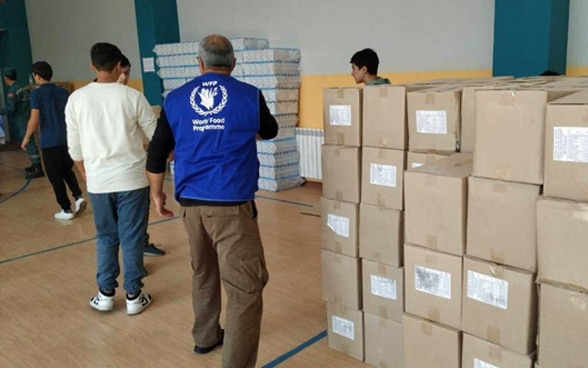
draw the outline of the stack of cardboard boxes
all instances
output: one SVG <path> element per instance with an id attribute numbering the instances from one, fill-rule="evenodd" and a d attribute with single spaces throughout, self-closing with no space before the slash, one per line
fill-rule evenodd
<path id="1" fill-rule="evenodd" d="M 416 85 L 333 89 L 324 90 L 324 119 L 322 229 L 323 296 L 327 302 L 329 346 L 377 367 L 531 368 L 537 357 L 536 368 L 588 367 L 588 267 L 588 79 L 527 78 L 515 80 L 455 81 L 447 85 L 431 82 Z"/>
<path id="2" fill-rule="evenodd" d="M 544 196 L 537 201 L 538 278 L 540 283 L 538 358 L 537 367 L 545 368 L 568 367 L 588 367 L 588 266 L 588 91 L 585 90 L 552 102 L 547 107 L 547 118 L 545 134 L 545 171 Z"/>

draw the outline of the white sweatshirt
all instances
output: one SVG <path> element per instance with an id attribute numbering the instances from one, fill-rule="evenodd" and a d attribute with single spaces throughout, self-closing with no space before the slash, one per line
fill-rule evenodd
<path id="1" fill-rule="evenodd" d="M 109 193 L 134 190 L 148 186 L 145 171 L 146 154 L 143 145 L 143 135 L 150 140 L 155 130 L 157 118 L 145 97 L 138 91 L 118 83 L 95 83 L 95 82 L 73 92 L 68 100 L 65 111 L 69 152 L 72 160 L 84 162 L 87 180 L 87 190 L 91 193 Z"/>

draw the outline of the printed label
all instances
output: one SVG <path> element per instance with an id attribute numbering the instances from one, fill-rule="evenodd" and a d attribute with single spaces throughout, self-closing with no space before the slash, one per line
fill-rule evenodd
<path id="1" fill-rule="evenodd" d="M 417 265 L 415 268 L 415 289 L 422 292 L 447 299 L 451 299 L 451 274 L 437 270 L 431 269 Z"/>
<path id="2" fill-rule="evenodd" d="M 467 289 L 467 297 L 492 306 L 506 310 L 508 306 L 508 282 L 504 280 L 492 277 L 468 270 Z"/>
<path id="3" fill-rule="evenodd" d="M 374 295 L 394 300 L 397 300 L 397 289 L 396 280 L 386 278 L 375 275 L 371 275 L 371 293 Z"/>
<path id="4" fill-rule="evenodd" d="M 423 110 L 416 110 L 416 129 L 418 133 L 431 134 L 447 134 L 447 111 Z"/>
<path id="5" fill-rule="evenodd" d="M 332 326 L 333 332 L 349 339 L 354 340 L 354 324 L 353 322 L 334 315 L 332 317 Z"/>
<path id="6" fill-rule="evenodd" d="M 476 358 L 475 357 L 473 368 L 500 368 L 498 367 L 483 361 Z"/>
<path id="7" fill-rule="evenodd" d="M 328 214 L 327 219 L 327 225 L 333 232 L 339 236 L 349 238 L 349 225 L 350 221 L 349 218 L 344 217 L 331 214 Z"/>
<path id="8" fill-rule="evenodd" d="M 411 166 L 412 166 L 413 169 L 416 168 L 420 167 L 424 165 L 424 163 L 413 162 Z"/>
<path id="9" fill-rule="evenodd" d="M 330 125 L 337 126 L 352 126 L 351 105 L 330 105 L 329 110 L 329 121 Z"/>
<path id="10" fill-rule="evenodd" d="M 370 184 L 385 186 L 390 187 L 396 187 L 396 180 L 397 170 L 396 166 L 389 165 L 385 165 L 372 163 L 370 166 Z"/>
<path id="11" fill-rule="evenodd" d="M 584 127 L 554 127 L 553 158 L 554 161 L 574 162 L 588 163 L 588 128 Z"/>

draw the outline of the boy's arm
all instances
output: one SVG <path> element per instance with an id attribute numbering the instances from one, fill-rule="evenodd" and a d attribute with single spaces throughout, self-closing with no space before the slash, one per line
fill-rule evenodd
<path id="1" fill-rule="evenodd" d="M 35 108 L 30 110 L 31 111 L 29 120 L 27 124 L 27 129 L 24 137 L 21 144 L 21 148 L 25 151 L 28 144 L 32 135 L 36 132 L 39 126 L 40 122 L 40 110 Z"/>

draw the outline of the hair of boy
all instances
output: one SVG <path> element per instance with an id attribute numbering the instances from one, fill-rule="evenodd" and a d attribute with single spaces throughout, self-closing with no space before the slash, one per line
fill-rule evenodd
<path id="1" fill-rule="evenodd" d="M 199 43 L 198 56 L 202 61 L 205 68 L 219 68 L 232 69 L 235 59 L 233 47 L 231 43 L 226 37 L 219 35 L 208 35 Z"/>
<path id="2" fill-rule="evenodd" d="M 123 54 L 120 63 L 121 67 L 123 68 L 127 67 L 130 68 L 131 66 L 130 60 Z"/>
<path id="3" fill-rule="evenodd" d="M 12 68 L 8 68 L 3 71 L 3 76 L 12 81 L 16 81 L 17 79 L 17 74 L 16 69 Z"/>
<path id="4" fill-rule="evenodd" d="M 41 61 L 34 63 L 31 68 L 32 75 L 33 74 L 35 74 L 42 78 L 43 80 L 47 81 L 51 81 L 53 74 L 52 68 L 48 62 L 44 61 Z"/>
<path id="5" fill-rule="evenodd" d="M 365 66 L 368 73 L 373 75 L 377 75 L 379 63 L 379 59 L 376 52 L 370 48 L 366 48 L 355 53 L 351 58 L 350 63 L 354 64 L 360 69 Z"/>
<path id="6" fill-rule="evenodd" d="M 122 53 L 120 49 L 116 46 L 112 44 L 108 43 L 101 42 L 93 45 L 90 52 L 91 56 L 91 62 L 98 72 L 99 71 L 111 72 L 122 60 Z"/>

